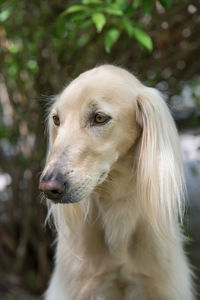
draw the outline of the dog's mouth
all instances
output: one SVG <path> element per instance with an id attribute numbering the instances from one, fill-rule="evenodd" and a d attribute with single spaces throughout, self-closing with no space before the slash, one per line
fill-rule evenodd
<path id="1" fill-rule="evenodd" d="M 75 203 L 80 201 L 84 198 L 84 194 L 86 193 L 80 191 L 77 189 L 71 190 L 73 189 L 68 190 L 66 189 L 61 193 L 56 190 L 52 190 L 49 192 L 45 192 L 43 191 L 45 198 L 51 201 L 55 204 L 66 204 Z"/>
<path id="2" fill-rule="evenodd" d="M 85 198 L 89 196 L 96 187 L 104 182 L 107 177 L 108 173 L 105 171 L 103 172 L 102 172 L 98 179 L 99 180 L 86 180 L 74 186 L 68 182 L 66 180 L 61 182 L 57 182 L 54 180 L 48 181 L 44 181 L 44 180 L 40 182 L 39 187 L 40 191 L 43 192 L 44 196 L 55 204 L 65 204 L 76 203 L 81 201 Z"/>
<path id="3" fill-rule="evenodd" d="M 55 204 L 67 204 L 80 202 L 82 199 L 83 198 L 78 198 L 73 196 L 73 195 L 65 193 L 67 194 L 61 196 L 63 197 L 60 197 L 60 195 L 56 195 L 55 197 L 49 197 L 48 195 L 47 199 L 51 201 Z"/>
<path id="4" fill-rule="evenodd" d="M 104 171 L 104 173 L 103 171 L 99 178 L 97 184 L 98 185 L 102 184 L 105 180 L 107 178 L 108 172 Z"/>

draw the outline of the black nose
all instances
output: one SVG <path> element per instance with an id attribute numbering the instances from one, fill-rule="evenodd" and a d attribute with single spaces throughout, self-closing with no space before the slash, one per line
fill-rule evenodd
<path id="1" fill-rule="evenodd" d="M 50 199 L 56 202 L 60 202 L 60 201 L 63 196 L 65 191 L 66 191 L 66 187 L 67 183 L 62 174 L 56 171 L 54 171 L 50 173 L 46 173 L 44 177 L 41 180 L 39 185 L 39 189 L 44 192 L 48 199 Z"/>

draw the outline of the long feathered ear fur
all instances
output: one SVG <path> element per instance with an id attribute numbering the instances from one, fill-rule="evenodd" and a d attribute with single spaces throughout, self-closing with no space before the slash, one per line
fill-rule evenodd
<path id="1" fill-rule="evenodd" d="M 139 159 L 137 167 L 137 193 L 141 206 L 142 212 L 146 214 L 154 230 L 161 236 L 171 237 L 176 229 L 175 222 L 177 223 L 179 217 L 182 221 L 184 206 L 184 192 L 185 188 L 182 162 L 178 136 L 174 121 L 171 116 L 168 108 L 158 91 L 152 88 L 145 87 L 143 93 L 137 98 L 137 109 L 136 114 L 137 120 L 142 129 L 142 134 L 139 152 Z"/>

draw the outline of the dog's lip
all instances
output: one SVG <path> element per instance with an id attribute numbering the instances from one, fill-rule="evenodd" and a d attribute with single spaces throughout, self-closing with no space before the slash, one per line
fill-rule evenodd
<path id="1" fill-rule="evenodd" d="M 79 202 L 83 199 L 81 198 L 76 198 L 72 196 L 71 195 L 66 193 L 66 195 L 65 193 L 62 197 L 58 198 L 50 197 L 46 196 L 48 197 L 46 198 L 55 204 L 71 204 Z"/>
<path id="2" fill-rule="evenodd" d="M 97 185 L 103 183 L 106 178 L 108 174 L 107 170 L 106 172 L 105 170 L 104 173 L 103 171 L 99 177 L 97 184 Z"/>

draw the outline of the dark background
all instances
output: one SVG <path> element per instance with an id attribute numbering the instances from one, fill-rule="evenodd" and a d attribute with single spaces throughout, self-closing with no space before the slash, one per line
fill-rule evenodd
<path id="1" fill-rule="evenodd" d="M 153 40 L 153 50 L 149 51 L 133 36 L 126 34 L 120 22 L 122 17 L 114 14 L 107 16 L 107 23 L 98 34 L 94 24 L 83 25 L 84 17 L 74 18 L 70 15 L 62 16 L 63 11 L 72 4 L 81 4 L 81 1 L 42 0 L 26 1 L 9 0 L 5 1 L 0 0 L 0 299 L 36 299 L 45 289 L 51 272 L 54 246 L 53 239 L 55 232 L 44 226 L 46 211 L 45 203 L 41 203 L 38 190 L 38 180 L 44 164 L 46 141 L 44 130 L 45 108 L 48 104 L 50 96 L 60 92 L 68 82 L 85 70 L 103 63 L 112 63 L 127 68 L 146 84 L 158 88 L 164 95 L 171 109 L 179 130 L 184 159 L 189 201 L 185 221 L 185 231 L 191 242 L 186 245 L 189 258 L 197 275 L 196 284 L 200 283 L 199 270 L 200 262 L 200 152 L 200 1 L 151 1 L 152 7 L 145 8 L 147 1 L 121 1 L 121 5 L 135 5 L 134 11 L 129 11 L 130 18 L 135 26 L 140 26 Z M 109 53 L 105 51 L 105 36 L 110 26 L 115 26 L 121 34 L 113 45 Z M 103 1 L 109 3 L 118 1 Z"/>

